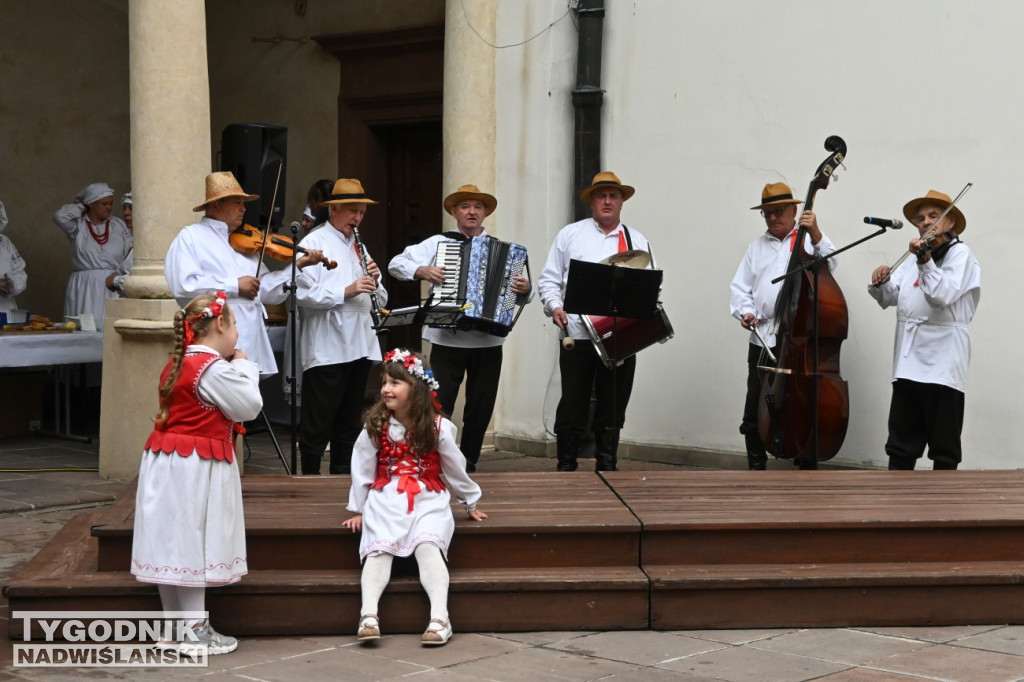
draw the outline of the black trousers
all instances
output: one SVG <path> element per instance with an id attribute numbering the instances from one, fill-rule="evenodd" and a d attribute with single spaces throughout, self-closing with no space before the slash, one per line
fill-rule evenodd
<path id="1" fill-rule="evenodd" d="M 917 460 L 922 457 L 926 446 L 934 469 L 956 469 L 962 460 L 961 439 L 964 409 L 964 393 L 943 385 L 922 383 L 901 379 L 894 381 L 888 423 L 889 436 L 884 449 L 889 457 L 889 469 L 910 470 L 915 468 Z"/>
<path id="2" fill-rule="evenodd" d="M 482 445 L 495 405 L 503 356 L 502 346 L 479 348 L 461 348 L 433 344 L 430 356 L 431 367 L 439 384 L 438 399 L 444 413 L 451 418 L 460 387 L 465 377 L 466 383 L 465 405 L 463 411 L 463 425 L 460 443 L 460 448 L 466 458 L 468 471 L 473 472 L 479 459 Z"/>
<path id="3" fill-rule="evenodd" d="M 354 444 L 362 429 L 362 413 L 367 380 L 371 364 L 369 359 L 363 358 L 354 361 L 311 368 L 303 373 L 300 431 L 301 471 L 303 475 L 320 473 L 321 462 L 326 446 L 330 442 L 330 474 L 350 474 L 351 456 Z"/>
<path id="4" fill-rule="evenodd" d="M 767 463 L 767 452 L 759 434 L 758 415 L 761 386 L 761 374 L 758 365 L 772 366 L 776 364 L 766 355 L 762 358 L 762 347 L 754 344 L 749 344 L 747 362 L 748 367 L 747 386 L 740 432 L 744 436 L 749 470 L 765 470 Z M 809 459 L 795 459 L 794 464 L 801 469 L 817 469 L 817 463 Z M 777 353 L 777 347 L 771 349 L 773 353 Z"/>
<path id="5" fill-rule="evenodd" d="M 599 469 L 615 469 L 618 433 L 624 424 L 625 413 L 633 386 L 637 357 L 630 357 L 614 370 L 607 369 L 590 342 L 577 342 L 572 349 L 559 348 L 559 364 L 561 383 L 561 398 L 557 407 L 554 427 L 558 448 L 558 470 L 570 471 L 576 469 L 579 450 L 586 430 L 591 394 L 597 395 L 592 427 L 595 436 L 597 465 Z M 613 395 L 613 375 L 615 387 Z"/>

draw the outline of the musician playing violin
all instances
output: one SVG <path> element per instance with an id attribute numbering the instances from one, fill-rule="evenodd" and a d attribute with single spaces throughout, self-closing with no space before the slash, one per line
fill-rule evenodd
<path id="1" fill-rule="evenodd" d="M 758 402 L 761 384 L 761 371 L 758 366 L 774 366 L 753 329 L 757 329 L 772 352 L 777 352 L 774 311 L 782 282 L 772 283 L 773 279 L 785 274 L 798 231 L 797 205 L 804 202 L 795 198 L 788 184 L 778 182 L 764 185 L 760 203 L 750 209 L 760 211 L 768 229 L 750 244 L 731 282 L 730 313 L 747 329 L 751 329 L 747 358 L 748 369 L 747 388 L 740 433 L 744 435 L 749 470 L 764 470 L 767 466 L 767 452 L 758 432 Z M 802 211 L 798 223 L 806 228 L 808 236 L 804 244 L 805 251 L 818 258 L 835 252 L 834 244 L 821 232 L 813 211 Z M 794 464 L 801 469 L 816 468 L 813 461 L 794 458 Z M 828 259 L 829 268 L 835 269 L 836 258 Z"/>
<path id="2" fill-rule="evenodd" d="M 330 474 L 349 474 L 353 446 L 362 429 L 361 413 L 364 405 L 364 395 L 372 362 L 383 360 L 371 315 L 372 293 L 381 306 L 386 305 L 388 294 L 381 282 L 378 266 L 367 254 L 365 267 L 357 245 L 356 235 L 369 205 L 378 204 L 367 196 L 360 180 L 343 178 L 335 181 L 330 197 L 324 202 L 329 208 L 328 222 L 310 233 L 300 242 L 300 246 L 325 253 L 337 261 L 337 268 L 307 268 L 297 276 L 297 302 L 303 314 L 303 325 L 299 351 L 302 362 L 302 398 L 300 424 L 301 474 L 319 474 L 326 446 L 330 444 Z"/>
<path id="3" fill-rule="evenodd" d="M 467 473 L 475 472 L 487 428 L 495 405 L 503 356 L 502 348 L 505 338 L 480 330 L 443 329 L 423 326 L 422 339 L 431 343 L 430 363 L 440 386 L 437 397 L 445 414 L 451 418 L 462 381 L 466 379 L 466 392 L 460 448 L 465 456 Z M 411 245 L 391 260 L 388 270 L 390 274 L 400 280 L 425 280 L 436 286 L 445 283 L 445 269 L 435 265 L 438 244 L 486 235 L 483 222 L 496 209 L 497 201 L 494 196 L 480 191 L 476 185 L 468 184 L 462 186 L 443 200 L 444 209 L 455 219 L 458 232 L 434 235 L 417 244 Z M 529 278 L 515 274 L 510 290 L 529 301 L 534 296 Z"/>
<path id="4" fill-rule="evenodd" d="M 595 467 L 596 471 L 617 470 L 617 446 L 632 388 L 636 365 L 635 355 L 626 359 L 613 370 L 606 367 L 590 341 L 584 324 L 578 315 L 568 315 L 562 306 L 571 260 L 599 262 L 617 253 L 632 250 L 651 251 L 647 239 L 636 230 L 621 223 L 622 205 L 636 192 L 633 187 L 622 184 L 613 172 L 601 172 L 594 176 L 591 185 L 580 192 L 580 199 L 590 207 L 592 216 L 562 228 L 555 238 L 537 285 L 546 313 L 563 333 L 575 341 L 570 347 L 562 344 L 559 356 L 562 395 L 557 408 L 554 428 L 557 441 L 557 471 L 575 471 L 578 467 L 577 459 L 586 430 L 591 393 L 596 394 L 593 428 L 595 444 Z"/>
<path id="5" fill-rule="evenodd" d="M 956 469 L 962 460 L 961 441 L 966 377 L 971 351 L 970 323 L 979 304 L 981 279 L 980 265 L 970 248 L 959 239 L 966 226 L 966 218 L 946 194 L 930 189 L 925 196 L 913 199 L 904 206 L 903 213 L 918 229 L 919 236 L 910 241 L 910 250 L 917 258 L 908 260 L 893 271 L 886 265 L 878 267 L 872 274 L 868 292 L 883 309 L 896 304 L 897 312 L 892 381 L 893 386 L 888 423 L 888 438 L 885 446 L 890 470 L 913 470 L 926 447 L 934 469 Z"/>
<path id="6" fill-rule="evenodd" d="M 238 347 L 245 351 L 249 359 L 257 363 L 263 376 L 276 374 L 277 368 L 265 323 L 265 303 L 282 303 L 287 297 L 284 286 L 290 278 L 290 269 L 270 271 L 260 262 L 258 255 L 237 252 L 229 243 L 229 234 L 243 225 L 245 203 L 260 198 L 244 191 L 231 172 L 215 172 L 206 176 L 206 200 L 192 210 L 205 213 L 200 221 L 182 229 L 171 244 L 165 260 L 165 275 L 172 294 L 180 305 L 185 306 L 194 296 L 215 291 L 225 291 L 239 331 Z M 321 252 L 309 251 L 296 260 L 299 269 L 319 263 L 323 256 Z"/>

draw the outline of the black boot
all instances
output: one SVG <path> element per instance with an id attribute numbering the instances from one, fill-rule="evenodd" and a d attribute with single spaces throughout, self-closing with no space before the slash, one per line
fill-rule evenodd
<path id="1" fill-rule="evenodd" d="M 915 470 L 916 458 L 894 455 L 890 455 L 888 467 L 889 470 Z"/>
<path id="2" fill-rule="evenodd" d="M 767 455 L 763 444 L 758 433 L 757 424 L 745 425 L 740 426 L 740 431 L 744 436 L 747 454 L 748 464 L 748 470 L 766 470 Z"/>
<path id="3" fill-rule="evenodd" d="M 578 467 L 577 459 L 581 443 L 581 435 L 574 433 L 573 432 L 560 432 L 556 434 L 557 444 L 557 460 L 556 471 L 575 471 Z"/>
<path id="4" fill-rule="evenodd" d="M 617 449 L 619 437 L 619 431 L 616 429 L 600 429 L 595 432 L 595 471 L 617 471 Z"/>

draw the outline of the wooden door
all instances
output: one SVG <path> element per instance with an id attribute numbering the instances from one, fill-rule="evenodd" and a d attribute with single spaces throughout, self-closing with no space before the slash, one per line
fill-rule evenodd
<path id="1" fill-rule="evenodd" d="M 441 232 L 443 224 L 442 147 L 442 127 L 438 122 L 404 126 L 388 127 L 384 134 L 387 152 L 387 201 L 386 252 L 388 262 L 410 245 L 418 243 Z M 385 284 L 389 293 L 389 307 L 398 308 L 417 304 L 420 300 L 421 281 L 400 282 L 385 272 Z M 403 347 L 420 350 L 420 326 L 410 327 L 389 330 L 384 346 Z"/>

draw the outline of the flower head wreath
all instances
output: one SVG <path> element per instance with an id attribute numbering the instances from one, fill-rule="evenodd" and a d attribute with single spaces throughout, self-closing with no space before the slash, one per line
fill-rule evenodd
<path id="1" fill-rule="evenodd" d="M 192 323 L 199 320 L 217 317 L 222 314 L 227 301 L 227 297 L 225 291 L 217 291 L 215 294 L 215 300 L 212 302 L 199 313 L 191 316 L 186 316 L 184 320 L 184 345 L 186 348 L 194 342 L 195 338 L 194 332 L 192 328 Z"/>
<path id="2" fill-rule="evenodd" d="M 399 349 L 394 349 L 384 354 L 384 361 L 402 364 L 409 374 L 425 382 L 431 390 L 432 394 L 436 396 L 436 392 L 439 388 L 439 384 L 434 377 L 432 370 L 425 367 L 421 359 L 411 351 Z"/>

